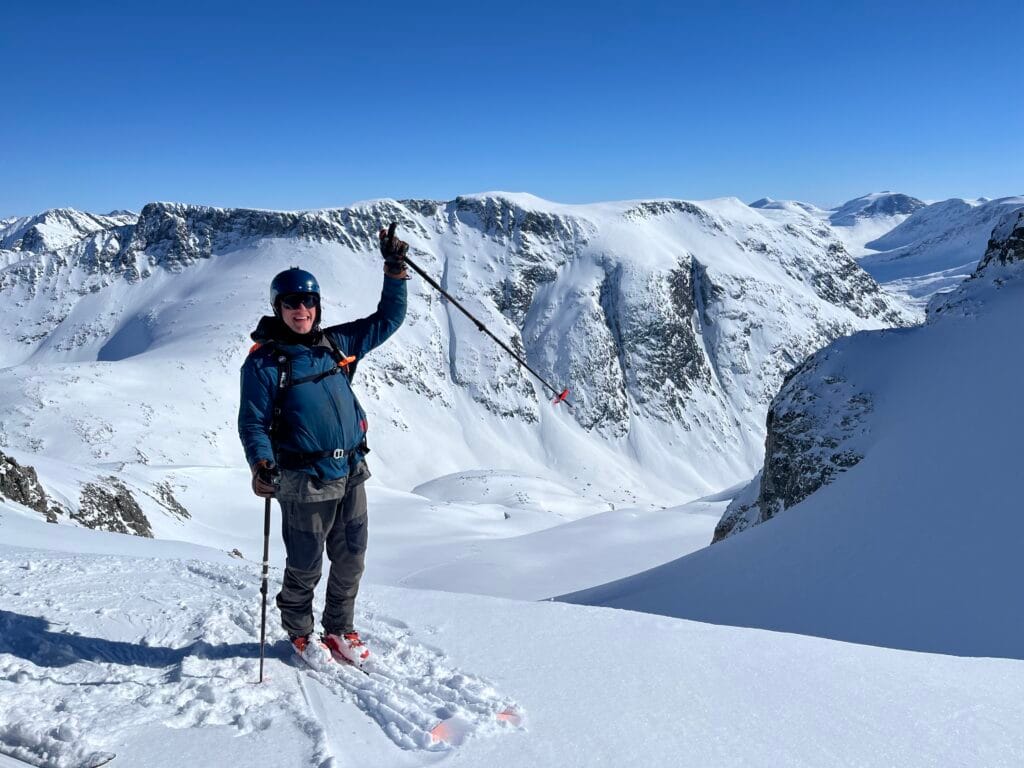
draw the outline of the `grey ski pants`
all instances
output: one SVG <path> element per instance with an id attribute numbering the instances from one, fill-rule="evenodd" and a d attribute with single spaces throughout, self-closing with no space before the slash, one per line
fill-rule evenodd
<path id="1" fill-rule="evenodd" d="M 281 590 L 276 598 L 284 629 L 291 636 L 306 636 L 314 631 L 312 607 L 314 589 L 321 578 L 323 554 L 326 550 L 330 565 L 322 624 L 326 632 L 340 634 L 353 630 L 355 600 L 363 572 L 368 530 L 365 488 L 360 482 L 344 488 L 344 496 L 322 500 L 292 500 L 295 496 L 279 498 L 282 514 L 282 529 L 286 552 L 286 565 Z"/>

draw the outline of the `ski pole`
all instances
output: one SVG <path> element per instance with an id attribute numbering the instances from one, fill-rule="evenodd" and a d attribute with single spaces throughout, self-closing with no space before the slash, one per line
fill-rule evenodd
<path id="1" fill-rule="evenodd" d="M 567 388 L 560 391 L 549 383 L 538 373 L 519 355 L 497 336 L 488 329 L 486 325 L 471 313 L 428 274 L 410 259 L 406 256 L 405 263 L 446 299 L 473 322 L 480 331 L 484 333 L 497 343 L 501 348 L 537 379 L 555 395 L 554 404 L 564 402 L 568 408 L 573 406 L 567 399 L 569 392 Z"/>
<path id="2" fill-rule="evenodd" d="M 264 537 L 261 592 L 262 600 L 260 646 L 259 669 L 259 683 L 263 682 L 264 659 L 266 627 L 266 619 L 268 584 L 269 550 L 269 542 L 271 518 L 271 500 L 268 496 L 265 500 L 264 531 Z"/>

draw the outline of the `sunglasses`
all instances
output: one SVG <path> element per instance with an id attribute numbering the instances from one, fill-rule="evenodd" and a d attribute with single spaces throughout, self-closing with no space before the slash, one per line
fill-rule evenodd
<path id="1" fill-rule="evenodd" d="M 286 309 L 291 310 L 297 310 L 300 306 L 310 310 L 319 304 L 319 298 L 316 294 L 310 293 L 297 293 L 287 295 L 281 298 L 281 306 Z"/>

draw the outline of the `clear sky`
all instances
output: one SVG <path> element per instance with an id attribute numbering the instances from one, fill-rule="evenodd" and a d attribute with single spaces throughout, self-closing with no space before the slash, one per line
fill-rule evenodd
<path id="1" fill-rule="evenodd" d="M 491 190 L 524 191 L 562 202 L 658 197 L 701 199 L 721 196 L 793 198 L 830 206 L 870 191 L 889 189 L 928 199 L 1024 194 L 1024 106 L 1021 95 L 1024 0 L 1004 2 L 532 2 L 342 2 L 5 2 L 0 17 L 0 216 L 32 213 L 60 205 L 100 212 L 161 200 L 285 209 L 332 207 L 377 197 L 451 199 L 454 195 Z"/>

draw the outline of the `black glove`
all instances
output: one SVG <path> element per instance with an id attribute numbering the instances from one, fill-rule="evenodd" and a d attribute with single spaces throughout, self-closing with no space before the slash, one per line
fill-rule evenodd
<path id="1" fill-rule="evenodd" d="M 258 496 L 265 498 L 272 498 L 280 489 L 280 472 L 276 466 L 271 462 L 266 460 L 262 460 L 252 467 L 253 474 L 252 483 L 253 492 Z"/>
<path id="2" fill-rule="evenodd" d="M 381 229 L 379 235 L 381 252 L 384 259 L 385 273 L 391 277 L 402 278 L 407 277 L 405 260 L 409 245 L 395 236 L 397 222 L 392 222 L 388 230 Z"/>

